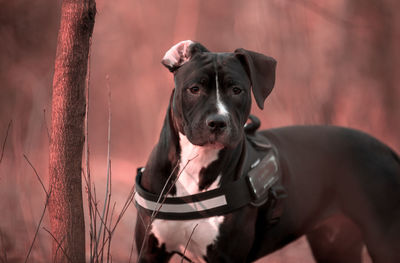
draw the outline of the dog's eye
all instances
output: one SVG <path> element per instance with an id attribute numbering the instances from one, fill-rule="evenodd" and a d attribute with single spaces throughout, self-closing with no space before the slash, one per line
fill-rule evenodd
<path id="1" fill-rule="evenodd" d="M 192 94 L 198 94 L 200 92 L 200 88 L 197 86 L 192 86 L 194 87 L 190 87 L 189 90 Z"/>
<path id="2" fill-rule="evenodd" d="M 239 87 L 233 87 L 232 90 L 232 92 L 236 95 L 240 94 L 242 91 Z"/>

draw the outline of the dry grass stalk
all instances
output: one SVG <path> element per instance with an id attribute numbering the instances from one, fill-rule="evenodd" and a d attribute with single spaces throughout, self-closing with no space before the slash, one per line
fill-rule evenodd
<path id="1" fill-rule="evenodd" d="M 0 230 L 0 246 L 2 249 L 2 257 L 0 257 L 0 262 L 8 263 L 7 251 L 6 246 L 6 242 L 4 237 L 4 233 Z M 7 235 L 6 238 L 7 240 Z"/>
<path id="2" fill-rule="evenodd" d="M 89 40 L 88 63 L 87 63 L 86 88 L 86 102 L 85 135 L 85 141 L 86 139 L 85 148 L 85 161 L 87 178 L 85 177 L 86 182 L 86 186 L 88 197 L 89 220 L 90 224 L 89 225 L 90 229 L 89 231 L 90 239 L 89 243 L 90 243 L 90 253 L 89 257 L 90 263 L 94 262 L 93 261 L 93 241 L 96 235 L 96 228 L 94 228 L 92 223 L 95 217 L 95 213 L 93 209 L 92 196 L 92 188 L 89 159 L 90 161 L 89 140 L 89 100 L 90 75 L 91 55 L 92 38 L 90 36 Z"/>
<path id="3" fill-rule="evenodd" d="M 110 155 L 111 137 L 111 91 L 108 82 L 109 79 L 107 75 L 108 101 L 108 132 L 107 171 L 107 177 L 105 197 L 102 213 L 99 211 L 98 202 L 95 185 L 91 182 L 89 157 L 88 134 L 89 102 L 87 98 L 86 138 L 85 150 L 86 154 L 86 177 L 83 171 L 83 176 L 85 179 L 87 191 L 89 211 L 90 233 L 90 262 L 96 263 L 105 261 L 109 262 L 112 261 L 111 250 L 111 243 L 112 237 L 117 227 L 128 208 L 132 202 L 134 195 L 134 185 L 132 188 L 122 209 L 115 222 L 113 220 L 116 202 L 110 210 L 110 206 L 112 197 L 112 184 L 111 161 Z M 87 97 L 89 99 L 89 89 L 87 88 Z M 87 86 L 89 86 L 89 79 L 87 79 Z M 99 226 L 97 226 L 98 220 L 99 222 Z"/>
<path id="4" fill-rule="evenodd" d="M 9 132 L 10 129 L 12 124 L 12 120 L 10 120 L 10 121 L 7 128 L 6 133 L 2 146 L 2 151 L 0 157 L 0 163 L 2 162 L 4 154 L 5 147 L 7 140 Z"/>
<path id="5" fill-rule="evenodd" d="M 50 134 L 47 123 L 46 113 L 46 109 L 43 109 L 43 118 L 44 124 L 46 131 L 47 136 L 48 138 L 49 143 L 50 141 Z"/>
<path id="6" fill-rule="evenodd" d="M 44 208 L 43 208 L 41 216 L 37 227 L 35 231 L 34 237 L 32 241 L 24 262 L 27 263 L 32 250 L 38 234 L 38 232 L 42 223 L 43 217 L 44 219 L 45 212 L 47 208 L 49 199 L 51 192 L 51 188 L 49 192 L 48 193 L 37 171 L 25 154 L 23 156 L 33 170 L 43 189 L 46 195 L 46 200 Z"/>
<path id="7" fill-rule="evenodd" d="M 186 244 L 184 249 L 183 254 L 181 258 L 181 263 L 183 263 L 183 261 L 186 257 L 185 255 L 189 244 L 191 240 L 195 230 L 197 228 L 198 224 L 196 224 L 192 230 L 192 231 Z"/>
<path id="8" fill-rule="evenodd" d="M 62 246 L 62 244 L 65 238 L 65 235 L 61 241 L 60 243 L 56 238 L 47 228 L 43 227 L 43 228 L 53 239 L 57 244 L 57 248 L 54 256 L 53 262 L 56 262 L 56 256 L 58 252 L 58 250 L 60 250 L 61 248 L 61 250 L 66 257 L 68 261 L 72 263 L 72 261 L 65 251 Z"/>
<path id="9" fill-rule="evenodd" d="M 108 123 L 107 152 L 107 173 L 106 190 L 104 203 L 103 208 L 102 216 L 103 220 L 105 217 L 105 225 L 104 223 L 105 227 L 107 222 L 108 217 L 108 213 L 111 196 L 111 177 L 110 179 L 111 173 L 110 171 L 111 167 L 110 153 L 111 139 L 111 91 L 109 83 L 109 78 L 107 74 L 106 79 L 107 86 L 108 92 Z M 102 230 L 103 224 L 100 224 L 99 233 L 100 233 L 97 238 L 96 247 L 99 244 Z M 103 243 L 104 245 L 105 235 L 105 229 L 104 227 L 103 236 Z M 103 262 L 103 252 L 102 250 L 101 257 L 101 262 Z"/>

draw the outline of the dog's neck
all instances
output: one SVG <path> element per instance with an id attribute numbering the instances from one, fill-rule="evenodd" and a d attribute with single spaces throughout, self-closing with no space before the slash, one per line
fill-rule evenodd
<path id="1" fill-rule="evenodd" d="M 228 150 L 222 146 L 214 145 L 197 146 L 192 144 L 185 135 L 179 133 L 180 160 L 177 184 L 176 187 L 176 195 L 180 196 L 182 195 L 195 194 L 207 190 L 211 190 L 216 188 L 223 182 L 234 180 L 238 177 L 241 170 L 242 162 L 241 158 L 244 144 L 240 143 L 235 149 Z"/>
<path id="2" fill-rule="evenodd" d="M 183 188 L 173 187 L 170 194 L 175 195 L 184 195 L 197 193 L 206 190 L 217 187 L 224 182 L 234 180 L 238 175 L 242 162 L 241 158 L 244 145 L 241 141 L 235 149 L 229 149 L 209 145 L 207 146 L 198 146 L 191 144 L 187 137 L 179 132 L 179 128 L 174 125 L 171 106 L 169 106 L 164 122 L 158 143 L 153 150 L 147 163 L 142 180 L 142 186 L 149 191 L 155 193 L 160 193 L 168 181 L 167 190 L 174 180 L 168 180 L 169 177 L 175 178 L 179 176 L 177 185 L 183 185 Z M 146 176 L 150 174 L 153 176 Z"/>
<path id="3" fill-rule="evenodd" d="M 219 159 L 219 153 L 223 148 L 222 146 L 214 145 L 197 146 L 192 144 L 185 135 L 179 132 L 180 146 L 180 163 L 179 178 L 177 182 L 177 191 L 176 193 L 178 196 L 191 194 L 195 194 L 203 190 L 210 190 L 218 187 L 220 176 L 217 171 L 208 181 L 213 180 L 212 184 L 202 185 L 202 182 L 207 178 L 204 178 L 206 169 L 214 162 Z"/>

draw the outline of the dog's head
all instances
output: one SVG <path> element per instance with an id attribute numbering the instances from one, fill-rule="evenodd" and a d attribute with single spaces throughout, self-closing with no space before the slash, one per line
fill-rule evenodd
<path id="1" fill-rule="evenodd" d="M 175 127 L 188 138 L 191 143 L 200 146 L 209 145 L 215 145 L 219 147 L 234 147 L 243 136 L 243 127 L 247 120 L 251 107 L 251 90 L 259 108 L 263 109 L 264 101 L 274 87 L 276 62 L 273 58 L 254 52 L 239 48 L 232 53 L 216 53 L 208 51 L 205 47 L 198 43 L 188 40 L 178 43 L 165 53 L 162 63 L 174 74 L 175 88 L 171 106 Z"/>

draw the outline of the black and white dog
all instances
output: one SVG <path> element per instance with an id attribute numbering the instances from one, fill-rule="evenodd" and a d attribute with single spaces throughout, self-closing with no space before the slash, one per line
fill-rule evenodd
<path id="1" fill-rule="evenodd" d="M 293 126 L 257 132 L 245 126 L 250 114 L 252 92 L 258 106 L 262 109 L 265 100 L 274 86 L 276 61 L 270 57 L 243 49 L 238 49 L 232 53 L 212 53 L 200 44 L 189 40 L 178 43 L 167 52 L 162 62 L 174 75 L 175 85 L 159 140 L 146 165 L 136 180 L 138 192 L 136 196 L 138 215 L 136 226 L 136 243 L 140 255 L 139 262 L 168 262 L 175 252 L 192 262 L 252 262 L 282 247 L 305 234 L 317 262 L 361 262 L 361 251 L 364 244 L 375 263 L 400 263 L 400 159 L 390 148 L 368 135 L 358 131 L 331 126 Z M 287 196 L 280 199 L 274 190 L 275 185 L 284 189 Z M 254 199 L 244 201 L 249 195 Z"/>

